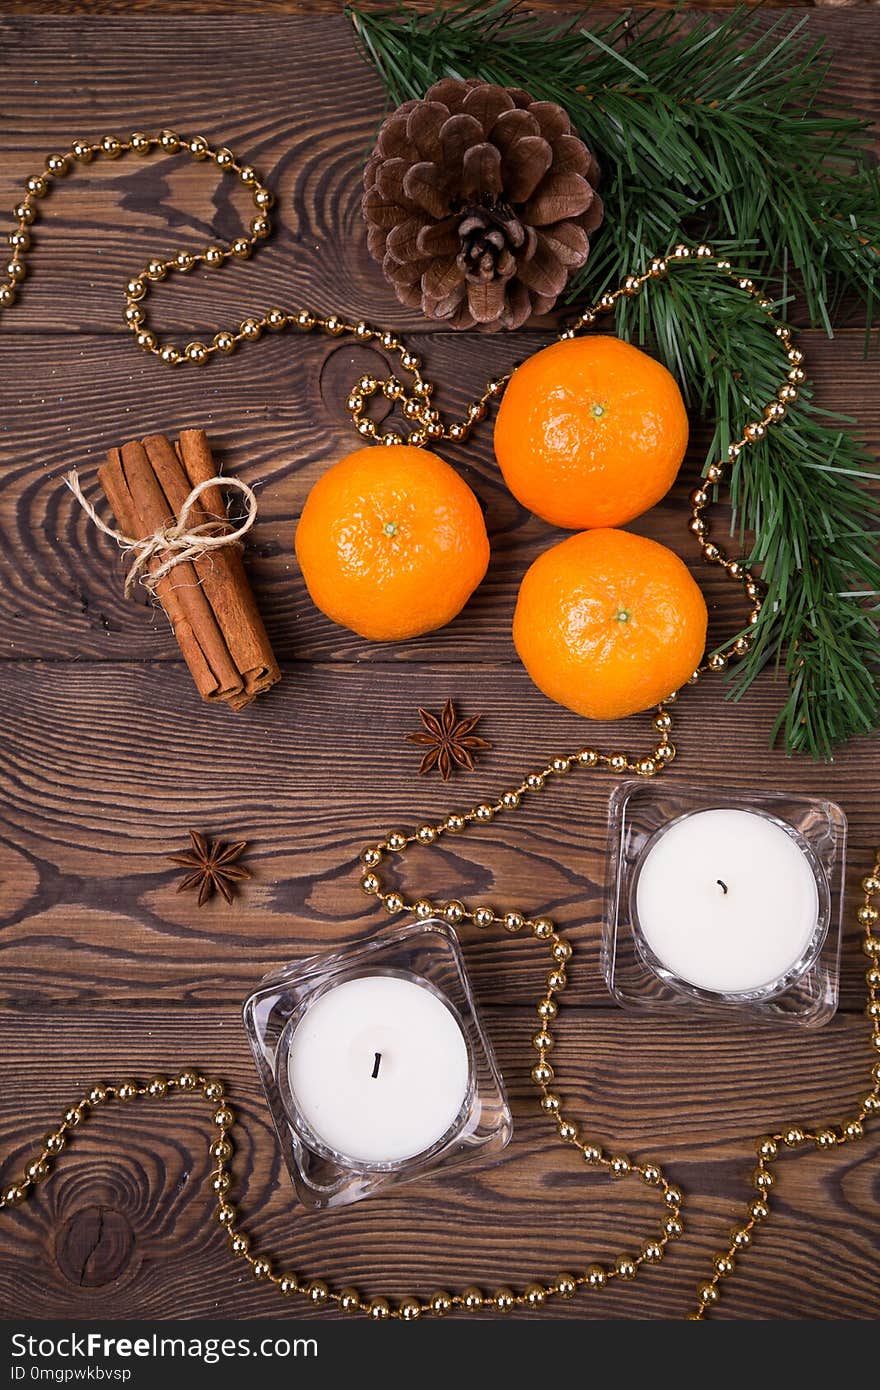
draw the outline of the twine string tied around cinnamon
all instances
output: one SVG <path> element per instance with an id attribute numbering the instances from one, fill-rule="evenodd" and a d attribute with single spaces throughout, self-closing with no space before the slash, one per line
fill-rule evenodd
<path id="1" fill-rule="evenodd" d="M 258 506 L 256 495 L 249 485 L 237 478 L 219 475 L 201 482 L 191 490 L 180 510 L 178 518 L 143 538 L 130 537 L 105 523 L 82 491 L 76 469 L 65 475 L 64 482 L 95 525 L 126 552 L 134 554 L 135 558 L 126 576 L 124 590 L 127 598 L 138 581 L 152 594 L 160 580 L 178 565 L 185 562 L 194 562 L 212 550 L 240 543 L 256 521 Z M 189 524 L 190 516 L 200 497 L 208 489 L 217 486 L 237 489 L 243 496 L 247 513 L 239 525 L 231 529 L 229 521 L 218 518 L 194 525 Z M 162 561 L 154 568 L 148 568 L 155 557 Z"/>

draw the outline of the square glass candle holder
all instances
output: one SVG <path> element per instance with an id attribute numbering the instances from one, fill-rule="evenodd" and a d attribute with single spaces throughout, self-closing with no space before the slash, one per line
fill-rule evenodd
<path id="1" fill-rule="evenodd" d="M 300 1200 L 312 1208 L 354 1202 L 392 1183 L 414 1178 L 438 1167 L 500 1152 L 512 1137 L 512 1117 L 492 1048 L 479 1020 L 457 937 L 443 921 L 432 919 L 381 933 L 365 944 L 296 962 L 265 978 L 244 1004 L 244 1020 L 283 1155 Z"/>
<path id="2" fill-rule="evenodd" d="M 826 1023 L 837 1009 L 847 822 L 841 808 L 829 800 L 776 792 L 721 791 L 640 780 L 619 785 L 610 799 L 608 871 L 601 965 L 610 993 L 625 1009 L 722 1011 L 760 1021 L 816 1026 Z"/>

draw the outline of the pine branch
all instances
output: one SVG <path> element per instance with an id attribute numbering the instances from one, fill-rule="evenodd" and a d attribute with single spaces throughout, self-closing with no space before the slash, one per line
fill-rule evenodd
<path id="1" fill-rule="evenodd" d="M 723 19 L 707 15 L 684 24 L 675 14 L 621 15 L 587 29 L 581 17 L 553 25 L 502 0 L 434 11 L 348 12 L 366 55 L 378 70 L 392 104 L 421 95 L 439 76 L 480 76 L 561 103 L 602 163 L 606 218 L 587 265 L 570 287 L 571 296 L 597 295 L 687 235 L 708 240 L 752 276 L 801 290 L 811 323 L 831 334 L 834 310 L 845 293 L 855 293 L 864 304 L 869 330 L 880 293 L 880 185 L 866 121 L 832 107 L 824 88 L 829 63 L 823 47 L 782 15 L 772 23 L 742 7 Z M 749 561 L 761 565 L 768 592 L 750 655 L 737 668 L 731 691 L 738 698 L 768 665 L 784 669 L 790 690 L 776 725 L 788 749 L 830 758 L 835 744 L 880 724 L 880 639 L 875 620 L 880 592 L 876 503 L 862 485 L 871 459 L 843 422 L 817 406 L 806 389 L 789 417 L 768 439 L 738 458 L 732 477 L 733 530 L 755 537 Z M 617 331 L 654 347 L 678 378 L 691 404 L 716 421 L 708 458 L 725 453 L 733 430 L 774 393 L 781 376 L 781 354 L 758 307 L 732 285 L 696 263 L 686 272 L 652 284 L 638 299 L 618 301 Z"/>

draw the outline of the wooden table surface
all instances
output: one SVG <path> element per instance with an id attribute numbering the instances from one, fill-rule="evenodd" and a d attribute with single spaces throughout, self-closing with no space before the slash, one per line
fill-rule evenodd
<path id="1" fill-rule="evenodd" d="M 195 1064 L 229 1080 L 243 1124 L 235 1165 L 248 1228 L 287 1267 L 376 1293 L 521 1282 L 630 1249 L 658 1223 L 649 1192 L 590 1173 L 559 1145 L 534 1103 L 529 1038 L 545 960 L 533 942 L 464 932 L 466 956 L 510 1092 L 517 1133 L 500 1163 L 456 1170 L 335 1214 L 308 1214 L 294 1205 L 239 1017 L 242 999 L 272 965 L 372 935 L 385 921 L 359 890 L 353 859 L 369 838 L 497 793 L 526 770 L 585 741 L 584 723 L 542 698 L 515 659 L 509 625 L 519 576 L 557 534 L 518 507 L 499 481 L 487 426 L 467 446 L 444 449 L 484 504 L 494 553 L 487 581 L 449 628 L 403 646 L 371 646 L 328 622 L 310 603 L 293 555 L 294 522 L 315 479 L 354 444 L 343 399 L 375 354 L 348 342 L 280 335 L 204 371 L 171 371 L 135 352 L 121 323 L 122 285 L 151 255 L 234 235 L 248 209 L 205 165 L 160 157 L 97 164 L 51 194 L 36 232 L 31 279 L 0 334 L 2 756 L 0 760 L 0 1155 L 16 1170 L 65 1104 L 90 1084 Z M 611 1004 L 598 967 L 609 777 L 578 772 L 524 812 L 405 863 L 405 882 L 430 892 L 551 912 L 577 947 L 558 1028 L 560 1075 L 586 1130 L 609 1147 L 660 1160 L 686 1192 L 687 1237 L 633 1284 L 553 1309 L 569 1317 L 681 1317 L 746 1196 L 754 1135 L 789 1120 L 837 1120 L 864 1086 L 869 1061 L 853 888 L 880 838 L 877 740 L 850 744 L 829 768 L 767 749 L 781 690 L 769 674 L 737 707 L 706 683 L 681 699 L 672 782 L 789 789 L 834 797 L 850 817 L 850 872 L 839 1014 L 818 1032 L 627 1016 Z M 273 304 L 335 309 L 407 330 L 453 409 L 484 379 L 547 341 L 541 330 L 488 339 L 442 333 L 398 305 L 364 248 L 358 168 L 383 109 L 382 91 L 339 13 L 187 15 L 40 17 L 38 6 L 0 5 L 0 208 L 10 208 L 44 156 L 74 138 L 171 126 L 227 144 L 262 170 L 278 195 L 277 232 L 252 264 L 162 287 L 153 302 L 166 329 L 210 331 Z M 0 1218 L 0 1308 L 6 1317 L 269 1316 L 291 1311 L 231 1260 L 209 1207 L 204 1107 L 180 1098 L 159 1107 L 111 1108 L 82 1130 L 35 1201 Z M 260 516 L 247 551 L 250 574 L 284 670 L 281 685 L 241 715 L 200 705 L 164 618 L 122 597 L 122 562 L 59 484 L 73 464 L 90 484 L 104 450 L 133 436 L 203 425 L 223 466 L 259 488 Z M 772 1218 L 726 1293 L 718 1317 L 875 1317 L 880 1297 L 880 1131 L 857 1146 L 785 1162 Z M 822 399 L 880 437 L 876 371 L 856 319 L 832 341 L 810 332 L 804 342 Z M 416 777 L 419 751 L 403 742 L 421 704 L 437 710 L 448 695 L 482 722 L 494 750 L 451 785 Z M 859 7 L 812 10 L 811 30 L 832 40 L 837 95 L 880 117 L 880 13 Z M 254 877 L 231 908 L 220 900 L 198 911 L 165 857 L 185 847 L 188 828 L 247 840 Z M 700 430 L 677 487 L 638 527 L 698 562 L 681 507 L 702 459 Z M 701 571 L 718 632 L 737 618 L 722 585 Z M 645 746 L 647 720 L 601 731 L 604 745 Z"/>

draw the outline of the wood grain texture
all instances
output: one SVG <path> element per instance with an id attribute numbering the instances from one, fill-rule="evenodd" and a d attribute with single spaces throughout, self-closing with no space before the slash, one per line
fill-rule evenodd
<path id="1" fill-rule="evenodd" d="M 121 326 L 121 285 L 150 253 L 236 232 L 245 207 L 238 193 L 185 160 L 97 166 L 47 198 L 26 292 L 0 333 L 0 690 L 4 704 L 0 789 L 0 1157 L 19 1165 L 59 1110 L 90 1082 L 198 1063 L 228 1079 L 244 1122 L 235 1165 L 254 1237 L 303 1274 L 353 1279 L 367 1292 L 524 1279 L 617 1253 L 658 1223 L 649 1192 L 589 1174 L 552 1139 L 527 1080 L 534 997 L 545 963 L 531 941 L 465 932 L 466 958 L 510 1089 L 518 1133 L 499 1165 L 460 1170 L 328 1217 L 294 1208 L 239 1019 L 240 1001 L 269 966 L 373 933 L 385 920 L 359 891 L 352 863 L 366 840 L 497 792 L 557 751 L 578 747 L 597 733 L 539 696 L 515 660 L 508 625 L 524 566 L 558 534 L 523 513 L 500 486 L 486 426 L 466 450 L 445 450 L 478 492 L 493 540 L 493 566 L 478 595 L 450 629 L 404 647 L 371 648 L 314 612 L 292 559 L 293 527 L 306 493 L 325 466 L 353 444 L 342 406 L 351 382 L 377 359 L 369 350 L 323 339 L 273 338 L 204 373 L 171 373 L 134 353 Z M 158 291 L 156 321 L 174 331 L 219 326 L 275 302 L 337 308 L 409 331 L 451 409 L 468 400 L 478 382 L 546 341 L 540 332 L 487 342 L 440 333 L 398 306 L 362 247 L 358 166 L 384 107 L 379 83 L 357 56 L 337 6 L 268 1 L 212 19 L 161 13 L 161 3 L 52 5 L 72 17 L 34 18 L 45 7 L 0 0 L 0 209 L 43 155 L 72 137 L 170 123 L 223 139 L 253 159 L 280 192 L 280 232 L 251 265 Z M 612 1007 L 598 970 L 608 777 L 578 772 L 522 813 L 400 864 L 408 888 L 552 912 L 577 948 L 558 1028 L 563 1089 L 598 1140 L 664 1162 L 689 1195 L 688 1237 L 635 1286 L 559 1308 L 569 1317 L 680 1317 L 745 1197 L 753 1136 L 779 1122 L 841 1119 L 867 1077 L 862 958 L 848 895 L 840 1014 L 811 1035 L 626 1017 Z M 230 1263 L 204 1193 L 206 1111 L 180 1098 L 159 1109 L 111 1110 L 78 1134 L 35 1202 L 1 1217 L 0 1306 L 7 1317 L 268 1316 L 290 1312 Z M 122 564 L 58 485 L 61 472 L 77 464 L 90 488 L 103 450 L 127 438 L 204 424 L 223 464 L 259 487 L 261 513 L 247 560 L 285 672 L 280 687 L 239 717 L 200 706 L 161 615 L 121 598 Z M 730 1287 L 719 1317 L 873 1317 L 880 1294 L 877 1127 L 862 1144 L 832 1156 L 795 1157 L 782 1166 L 775 1215 Z M 757 784 L 833 796 L 850 817 L 851 886 L 868 865 L 877 837 L 877 740 L 850 745 L 829 769 L 767 751 L 778 693 L 769 674 L 741 707 L 723 703 L 720 686 L 700 685 L 679 703 L 672 780 L 722 786 Z M 436 709 L 451 694 L 465 713 L 481 713 L 494 750 L 448 787 L 415 777 L 419 751 L 403 742 L 421 704 Z M 233 907 L 214 902 L 199 913 L 165 856 L 183 847 L 189 827 L 250 839 L 252 878 Z M 835 46 L 834 88 L 853 109 L 880 116 L 880 24 L 875 10 L 817 11 L 810 23 Z M 804 343 L 823 401 L 858 418 L 875 447 L 880 440 L 875 370 L 857 330 Z M 639 528 L 697 558 L 683 527 L 682 501 L 701 454 L 698 436 L 680 486 Z M 740 618 L 733 596 L 701 569 L 719 632 Z M 649 740 L 644 720 L 600 731 L 633 752 Z"/>
<path id="2" fill-rule="evenodd" d="M 372 934 L 386 919 L 360 891 L 354 863 L 361 846 L 395 828 L 408 828 L 499 792 L 558 751 L 574 752 L 583 742 L 584 724 L 569 712 L 551 710 L 521 669 L 451 665 L 411 669 L 307 666 L 286 667 L 281 684 L 242 718 L 195 702 L 185 668 L 20 663 L 7 670 L 6 697 L 16 712 L 16 735 L 8 762 L 0 768 L 0 871 L 5 881 L 2 926 L 4 952 L 0 999 L 13 1008 L 44 1002 L 90 1006 L 113 998 L 127 1007 L 185 999 L 194 1006 L 222 1002 L 233 1011 L 260 974 L 283 961 Z M 400 861 L 401 879 L 413 892 L 548 912 L 567 927 L 577 951 L 569 995 L 575 1002 L 608 1003 L 599 969 L 607 810 L 613 778 L 586 770 L 555 781 L 529 807 L 426 852 L 414 849 Z M 671 780 L 725 786 L 753 783 L 840 798 L 850 819 L 853 873 L 866 872 L 877 829 L 873 789 L 863 778 L 868 748 L 854 743 L 841 752 L 832 784 L 827 769 L 765 749 L 777 695 L 764 684 L 742 707 L 719 703 L 716 691 L 700 687 L 680 698 L 680 757 L 667 775 Z M 483 726 L 496 747 L 481 759 L 480 770 L 450 784 L 416 779 L 419 751 L 403 742 L 421 704 L 438 709 L 451 692 L 468 712 L 484 711 Z M 191 896 L 177 894 L 180 873 L 165 857 L 186 846 L 188 828 L 253 843 L 246 860 L 254 875 L 232 907 L 217 899 L 198 911 Z M 530 940 L 472 932 L 471 964 L 476 982 L 492 1003 L 532 1003 L 545 970 L 544 953 Z M 844 1002 L 859 1009 L 863 1001 L 864 961 L 850 911 L 844 966 Z M 646 720 L 630 720 L 607 731 L 631 751 L 648 743 Z"/>

